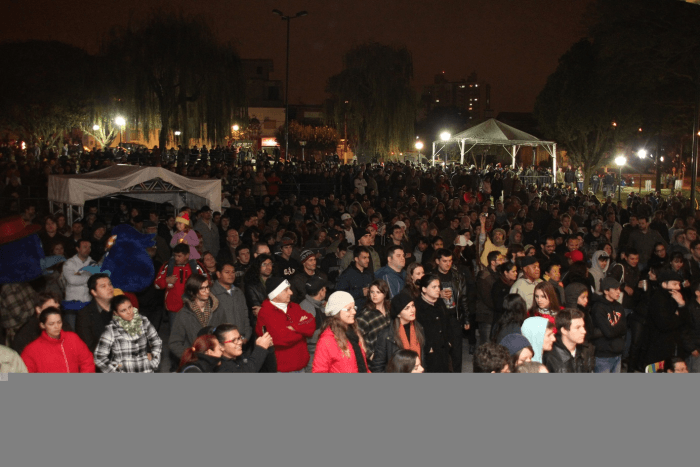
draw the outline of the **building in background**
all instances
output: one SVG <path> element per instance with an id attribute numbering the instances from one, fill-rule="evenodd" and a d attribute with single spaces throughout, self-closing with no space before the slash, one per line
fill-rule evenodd
<path id="1" fill-rule="evenodd" d="M 493 117 L 491 106 L 490 84 L 478 81 L 476 72 L 472 72 L 468 78 L 457 81 L 449 81 L 444 72 L 436 75 L 432 84 L 423 86 L 421 100 L 426 116 L 433 109 L 437 107 L 454 107 L 470 112 L 470 121 L 476 123 Z"/>

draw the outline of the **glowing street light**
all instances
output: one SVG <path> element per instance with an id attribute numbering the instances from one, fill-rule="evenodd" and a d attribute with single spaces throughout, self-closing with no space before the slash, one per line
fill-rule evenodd
<path id="1" fill-rule="evenodd" d="M 641 159 L 642 159 L 646 158 L 648 153 L 647 152 L 645 149 L 641 149 L 637 152 L 637 156 Z"/>
<path id="2" fill-rule="evenodd" d="M 620 155 L 615 158 L 615 163 L 618 165 L 619 169 L 618 191 L 618 201 L 621 201 L 621 186 L 622 188 L 621 181 L 622 183 L 621 172 L 622 168 L 627 162 L 626 156 Z"/>
<path id="3" fill-rule="evenodd" d="M 240 129 L 239 125 L 235 124 L 232 127 L 233 131 L 239 131 L 239 127 Z"/>
<path id="4" fill-rule="evenodd" d="M 115 122 L 120 128 L 120 129 L 119 136 L 120 134 L 119 145 L 120 145 L 122 141 L 122 134 L 126 121 L 123 116 L 118 116 L 115 118 Z"/>
<path id="5" fill-rule="evenodd" d="M 419 141 L 415 143 L 415 148 L 420 152 L 424 146 L 422 142 L 420 141 Z"/>
<path id="6" fill-rule="evenodd" d="M 440 134 L 440 136 L 441 140 L 445 142 L 449 141 L 450 137 L 451 139 L 451 135 L 449 132 L 445 131 Z"/>
<path id="7" fill-rule="evenodd" d="M 176 131 L 174 132 L 175 136 L 179 136 L 181 135 L 181 131 Z"/>
<path id="8" fill-rule="evenodd" d="M 94 124 L 92 128 L 93 130 L 94 131 L 98 131 L 100 128 L 100 126 L 96 124 L 95 125 Z"/>

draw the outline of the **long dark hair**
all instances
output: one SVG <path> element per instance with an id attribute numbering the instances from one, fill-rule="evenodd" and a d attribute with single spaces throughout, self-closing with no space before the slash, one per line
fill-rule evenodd
<path id="1" fill-rule="evenodd" d="M 394 341 L 401 347 L 401 340 L 399 335 L 401 324 L 400 318 L 397 316 L 392 323 L 392 328 Z M 423 347 L 425 340 L 423 329 L 416 319 L 413 322 L 416 335 L 418 341 L 420 346 Z M 409 338 L 408 334 L 406 338 Z"/>
<path id="2" fill-rule="evenodd" d="M 416 262 L 412 262 L 407 268 L 406 272 L 405 287 L 410 293 L 413 298 L 419 298 L 421 294 L 421 289 L 412 279 L 413 272 L 419 267 L 426 271 L 423 265 Z"/>
<path id="3" fill-rule="evenodd" d="M 533 302 L 530 308 L 529 313 L 530 316 L 535 316 L 533 313 L 539 311 L 539 307 L 535 299 L 534 300 L 534 295 L 538 290 L 543 292 L 547 297 L 549 301 L 549 305 L 548 309 L 552 312 L 553 315 L 560 311 L 561 307 L 559 300 L 558 295 L 552 284 L 547 281 L 536 284 L 533 294 Z"/>
<path id="4" fill-rule="evenodd" d="M 499 332 L 511 324 L 516 324 L 520 327 L 527 317 L 527 306 L 525 300 L 518 294 L 508 294 L 503 301 L 503 313 L 493 329 L 492 338 L 492 342 L 497 343 L 496 338 Z"/>
<path id="5" fill-rule="evenodd" d="M 260 283 L 260 271 L 262 263 L 268 260 L 274 262 L 273 258 L 269 255 L 265 254 L 262 254 L 257 257 L 251 260 L 249 267 L 244 275 L 244 284 L 251 285 Z"/>
<path id="6" fill-rule="evenodd" d="M 114 297 L 113 297 L 110 303 L 110 311 L 114 314 L 118 313 L 117 312 L 118 307 L 123 303 L 127 301 L 131 302 L 131 300 L 125 295 L 118 295 Z"/>
<path id="7" fill-rule="evenodd" d="M 390 306 L 390 290 L 389 286 L 387 282 L 381 279 L 375 279 L 370 285 L 368 289 L 368 294 L 369 296 L 369 292 L 373 286 L 377 287 L 382 294 L 384 294 L 384 307 L 385 313 L 389 314 Z M 376 310 L 376 306 L 369 297 L 365 305 L 365 310 Z"/>
<path id="8" fill-rule="evenodd" d="M 415 367 L 416 361 L 420 356 L 415 351 L 403 349 L 396 352 L 386 367 L 386 373 L 411 373 Z"/>

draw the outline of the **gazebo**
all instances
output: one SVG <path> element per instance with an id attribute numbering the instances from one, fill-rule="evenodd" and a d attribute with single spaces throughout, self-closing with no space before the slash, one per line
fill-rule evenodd
<path id="1" fill-rule="evenodd" d="M 51 212 L 58 210 L 65 211 L 69 226 L 74 218 L 83 217 L 84 213 L 83 208 L 86 201 L 109 196 L 120 195 L 161 203 L 170 202 L 176 209 L 186 204 L 194 208 L 198 208 L 208 204 L 214 212 L 221 209 L 221 179 L 203 179 L 184 177 L 163 168 L 116 165 L 100 170 L 78 175 L 49 175 L 48 198 Z"/>
<path id="2" fill-rule="evenodd" d="M 515 159 L 517 152 L 521 146 L 542 147 L 553 157 L 553 165 L 552 174 L 556 175 L 556 143 L 551 141 L 543 141 L 534 136 L 493 119 L 490 119 L 482 123 L 450 137 L 446 140 L 434 141 L 432 146 L 433 152 L 432 165 L 435 166 L 435 157 L 449 142 L 458 142 L 460 149 L 460 163 L 463 164 L 465 155 L 479 145 L 490 145 L 501 146 L 508 151 L 512 158 L 512 167 L 515 167 Z M 436 152 L 436 146 L 441 143 L 443 144 Z"/>

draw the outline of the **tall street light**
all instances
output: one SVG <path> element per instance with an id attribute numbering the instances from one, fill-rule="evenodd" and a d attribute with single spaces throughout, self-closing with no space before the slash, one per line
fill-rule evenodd
<path id="1" fill-rule="evenodd" d="M 622 189 L 621 181 L 622 183 L 621 173 L 622 167 L 626 164 L 627 160 L 624 156 L 620 155 L 615 158 L 615 163 L 618 165 L 619 169 L 618 191 L 618 201 L 621 201 L 621 187 Z"/>
<path id="2" fill-rule="evenodd" d="M 120 135 L 119 144 L 121 144 L 122 140 L 122 134 L 126 121 L 123 116 L 118 116 L 115 118 L 115 122 L 120 128 Z"/>
<path id="3" fill-rule="evenodd" d="M 444 131 L 440 134 L 440 137 L 444 144 L 443 148 L 445 152 L 445 168 L 447 165 L 447 156 L 446 145 L 449 140 L 450 140 L 451 136 L 450 132 Z"/>
<path id="4" fill-rule="evenodd" d="M 422 163 L 421 162 L 421 150 L 423 149 L 424 145 L 421 141 L 417 141 L 415 144 L 415 147 L 418 151 L 418 164 Z"/>
<path id="5" fill-rule="evenodd" d="M 286 57 L 286 70 L 285 93 L 285 160 L 289 160 L 289 154 L 288 147 L 289 149 L 288 127 L 289 105 L 288 96 L 289 98 L 289 66 L 290 44 L 290 20 L 296 18 L 305 16 L 309 13 L 304 10 L 297 13 L 293 16 L 287 16 L 277 9 L 273 9 L 272 12 L 281 17 L 282 20 L 287 22 L 287 34 Z"/>

